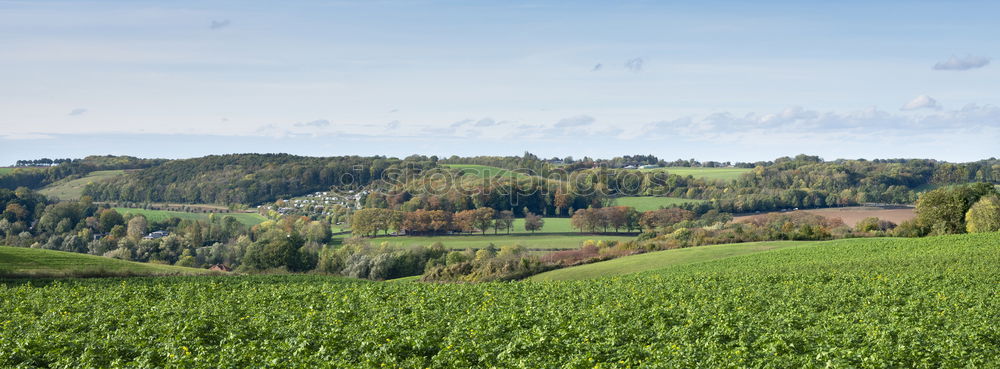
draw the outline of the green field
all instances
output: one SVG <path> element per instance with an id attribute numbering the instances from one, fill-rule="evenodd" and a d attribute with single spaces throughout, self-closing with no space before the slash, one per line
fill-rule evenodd
<path id="1" fill-rule="evenodd" d="M 501 177 L 512 178 L 527 178 L 527 175 L 508 170 L 506 169 L 483 165 L 463 164 L 442 164 L 442 166 L 459 169 L 463 170 L 463 175 L 470 176 L 475 176 L 481 178 Z"/>
<path id="2" fill-rule="evenodd" d="M 670 174 L 674 174 L 682 176 L 692 176 L 696 178 L 702 178 L 716 180 L 730 181 L 751 170 L 750 168 L 712 168 L 690 167 L 663 167 L 665 168 L 641 169 L 643 171 L 665 171 Z"/>
<path id="3" fill-rule="evenodd" d="M 108 170 L 106 171 L 98 171 L 92 172 L 81 178 L 69 180 L 63 180 L 49 185 L 37 191 L 46 196 L 52 198 L 56 198 L 66 201 L 73 201 L 79 199 L 82 194 L 84 187 L 89 183 L 103 180 L 121 175 L 126 172 L 122 170 Z"/>
<path id="4" fill-rule="evenodd" d="M 1000 366 L 999 328 L 995 323 L 999 309 L 1000 233 L 911 239 L 849 239 L 731 257 L 631 275 L 576 281 L 452 284 L 362 282 L 314 275 L 96 279 L 44 284 L 9 282 L 0 289 L 0 367 L 179 367 L 202 368 L 286 367 L 319 368 L 346 367 L 440 368 L 463 367 L 533 368 L 654 367 L 676 368 L 757 367 L 782 368 L 935 368 Z"/>
<path id="5" fill-rule="evenodd" d="M 142 215 L 146 217 L 149 222 L 159 222 L 174 217 L 184 220 L 207 220 L 212 213 L 196 213 L 176 211 L 158 210 L 152 210 L 133 208 L 115 207 L 114 209 L 123 215 L 128 213 Z M 251 226 L 256 225 L 268 219 L 256 213 L 214 213 L 216 217 L 232 216 L 244 225 Z"/>
<path id="6" fill-rule="evenodd" d="M 635 197 L 620 197 L 615 199 L 615 205 L 620 206 L 628 206 L 633 207 L 638 211 L 643 212 L 652 210 L 656 210 L 660 208 L 666 208 L 673 207 L 687 203 L 696 203 L 705 202 L 705 200 L 689 199 L 670 197 L 633 196 Z"/>
<path id="7" fill-rule="evenodd" d="M 600 262 L 555 270 L 533 276 L 529 279 L 537 281 L 576 280 L 596 278 L 635 273 L 681 265 L 717 260 L 729 257 L 806 245 L 812 245 L 820 242 L 790 241 L 773 241 L 769 242 L 759 242 L 695 247 L 647 253 Z"/>
<path id="8" fill-rule="evenodd" d="M 46 277 L 142 276 L 159 275 L 184 275 L 207 274 L 208 270 L 146 263 L 132 262 L 92 255 L 39 249 L 0 246 L 0 277 L 29 277 L 33 278 Z"/>
<path id="9" fill-rule="evenodd" d="M 494 235 L 489 233 L 485 235 L 418 236 L 380 237 L 368 240 L 374 245 L 388 244 L 395 247 L 410 247 L 419 245 L 428 246 L 436 242 L 440 242 L 448 249 L 484 248 L 491 243 L 498 247 L 506 245 L 521 245 L 530 249 L 571 249 L 580 247 L 583 242 L 590 240 L 623 241 L 635 238 L 631 236 L 609 235 L 551 234 L 528 234 Z"/>
<path id="10" fill-rule="evenodd" d="M 13 172 L 16 168 L 10 167 L 0 167 L 0 175 L 1 175 Z"/>

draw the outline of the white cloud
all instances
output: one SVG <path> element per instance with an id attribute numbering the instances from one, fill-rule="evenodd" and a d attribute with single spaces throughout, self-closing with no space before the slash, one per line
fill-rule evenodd
<path id="1" fill-rule="evenodd" d="M 212 19 L 211 23 L 209 27 L 212 30 L 216 30 L 228 27 L 231 23 L 230 20 L 227 19 L 219 21 L 213 20 Z"/>
<path id="2" fill-rule="evenodd" d="M 911 111 L 921 109 L 932 109 L 939 110 L 942 108 L 935 99 L 927 95 L 918 96 L 901 107 L 900 110 L 907 111 Z"/>
<path id="3" fill-rule="evenodd" d="M 629 60 L 625 62 L 625 68 L 630 71 L 635 72 L 640 72 L 643 68 L 644 62 L 644 58 L 638 57 Z"/>
<path id="4" fill-rule="evenodd" d="M 325 119 L 319 119 L 321 120 L 316 120 L 308 122 L 302 122 L 294 124 L 295 127 L 308 127 L 321 128 L 330 126 L 330 122 Z"/>
<path id="5" fill-rule="evenodd" d="M 562 119 L 555 123 L 554 127 L 558 128 L 579 127 L 586 126 L 593 124 L 596 120 L 592 117 L 587 115 L 580 115 L 576 116 Z"/>
<path id="6" fill-rule="evenodd" d="M 961 57 L 951 56 L 948 60 L 936 63 L 933 67 L 934 70 L 959 70 L 961 71 L 980 68 L 984 67 L 990 63 L 991 59 L 987 57 L 967 55 L 968 56 Z"/>
<path id="7" fill-rule="evenodd" d="M 73 116 L 77 116 L 85 114 L 88 110 L 89 109 L 81 108 L 76 108 L 69 112 L 68 115 Z"/>

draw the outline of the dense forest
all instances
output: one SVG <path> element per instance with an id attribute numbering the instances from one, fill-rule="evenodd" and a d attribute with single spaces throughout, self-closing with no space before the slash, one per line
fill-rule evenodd
<path id="1" fill-rule="evenodd" d="M 83 159 L 50 159 L 18 160 L 17 165 L 12 171 L 0 175 L 0 188 L 14 189 L 18 187 L 24 187 L 36 189 L 63 179 L 81 177 L 91 172 L 103 170 L 120 170 L 149 168 L 165 163 L 167 159 L 143 159 L 127 156 L 89 156 Z"/>
<path id="2" fill-rule="evenodd" d="M 307 157 L 284 154 L 233 154 L 229 155 L 215 155 L 192 159 L 174 160 L 140 172 L 89 185 L 83 192 L 99 201 L 161 202 L 232 204 L 257 204 L 316 191 L 326 191 L 332 187 L 361 188 L 385 177 L 407 177 L 436 165 L 434 159 L 421 156 L 412 156 L 405 159 L 349 156 L 341 157 Z"/>

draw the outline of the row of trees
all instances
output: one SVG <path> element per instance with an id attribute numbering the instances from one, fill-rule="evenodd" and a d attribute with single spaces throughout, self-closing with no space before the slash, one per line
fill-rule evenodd
<path id="1" fill-rule="evenodd" d="M 923 194 L 917 202 L 916 211 L 918 216 L 915 220 L 899 225 L 910 231 L 908 236 L 915 236 L 953 234 L 969 232 L 991 232 L 1000 230 L 1000 192 L 995 185 L 988 183 L 977 183 L 969 185 L 944 187 Z"/>
<path id="2" fill-rule="evenodd" d="M 353 213 L 351 220 L 353 234 L 365 237 L 376 237 L 380 232 L 386 236 L 393 231 L 417 235 L 431 235 L 452 232 L 479 232 L 483 234 L 492 229 L 496 235 L 502 231 L 509 234 L 512 230 L 515 218 L 514 213 L 508 210 L 499 211 L 486 207 L 475 209 L 452 212 L 441 210 L 424 210 L 420 209 L 409 212 L 388 209 L 372 208 L 358 210 Z M 525 230 L 533 232 L 543 229 L 544 219 L 540 216 L 527 212 L 524 224 Z"/>

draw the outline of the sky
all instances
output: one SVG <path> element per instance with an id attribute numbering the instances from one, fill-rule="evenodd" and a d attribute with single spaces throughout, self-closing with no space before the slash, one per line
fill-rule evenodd
<path id="1" fill-rule="evenodd" d="M 545 157 L 605 157 L 648 153 L 667 159 L 754 161 L 804 153 L 827 158 L 931 158 L 950 161 L 970 161 L 1000 156 L 1000 64 L 999 2 L 840 1 L 832 2 L 757 1 L 753 2 L 548 1 L 0 1 L 0 166 L 22 159 L 113 154 L 173 158 L 237 152 L 284 152 L 306 155 L 518 155 L 526 151 Z"/>

